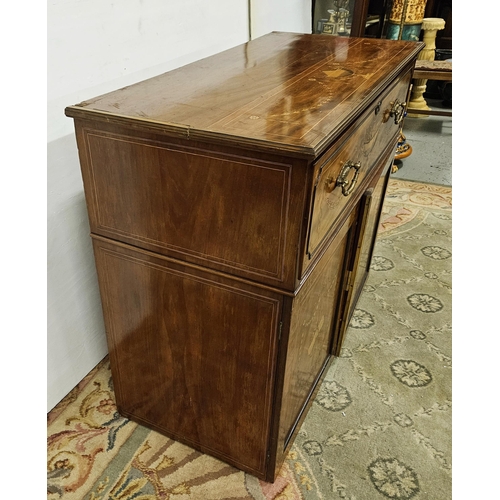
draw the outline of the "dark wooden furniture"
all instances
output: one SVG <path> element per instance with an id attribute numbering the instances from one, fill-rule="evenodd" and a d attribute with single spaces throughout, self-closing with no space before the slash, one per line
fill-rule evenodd
<path id="1" fill-rule="evenodd" d="M 385 189 L 400 127 L 419 43 L 280 33 L 273 33 L 217 55 L 65 109 L 67 115 L 74 118 L 118 409 L 123 415 L 266 480 L 273 482 L 333 355 L 339 352 L 347 323 L 367 273 Z"/>
<path id="2" fill-rule="evenodd" d="M 352 19 L 351 36 L 360 37 L 382 38 L 388 6 L 388 0 L 356 0 Z"/>

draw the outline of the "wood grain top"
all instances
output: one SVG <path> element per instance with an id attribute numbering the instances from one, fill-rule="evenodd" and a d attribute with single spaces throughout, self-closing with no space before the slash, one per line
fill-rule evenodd
<path id="1" fill-rule="evenodd" d="M 332 139 L 341 132 L 404 67 L 413 61 L 425 44 L 418 42 L 355 38 L 274 32 L 257 39 L 177 69 L 124 88 L 66 108 L 66 116 L 137 125 L 155 129 L 172 136 L 235 144 L 270 151 L 284 151 L 298 156 L 313 157 L 321 153 Z"/>

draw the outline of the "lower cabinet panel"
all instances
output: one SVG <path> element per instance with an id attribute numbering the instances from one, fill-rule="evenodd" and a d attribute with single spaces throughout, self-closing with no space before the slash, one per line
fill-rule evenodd
<path id="1" fill-rule="evenodd" d="M 278 294 L 185 266 L 121 245 L 93 239 L 102 297 L 117 405 L 122 414 L 202 451 L 217 457 L 261 477 L 265 475 L 269 444 L 279 327 L 282 299 Z"/>
<path id="2" fill-rule="evenodd" d="M 344 224 L 328 246 L 324 254 L 303 285 L 298 291 L 293 301 L 283 386 L 283 403 L 281 408 L 279 438 L 279 453 L 283 453 L 299 429 L 299 423 L 307 412 L 308 405 L 312 402 L 312 397 L 330 356 L 331 343 L 344 279 L 348 248 L 354 229 L 357 212 L 353 211 L 350 217 Z"/>
<path id="3" fill-rule="evenodd" d="M 294 296 L 239 280 L 201 268 L 189 266 L 170 258 L 94 236 L 93 242 L 103 306 L 114 385 L 119 411 L 129 418 L 266 480 L 273 480 L 312 401 L 329 361 L 338 310 L 345 284 L 346 269 L 358 215 L 355 209 L 327 246 L 324 253 Z"/>

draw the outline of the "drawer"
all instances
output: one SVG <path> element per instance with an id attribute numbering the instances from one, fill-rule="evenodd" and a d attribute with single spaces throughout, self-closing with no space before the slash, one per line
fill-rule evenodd
<path id="1" fill-rule="evenodd" d="M 306 249 L 306 262 L 311 259 L 321 246 L 348 204 L 358 198 L 363 181 L 370 173 L 377 162 L 391 144 L 395 146 L 405 108 L 405 104 L 412 72 L 408 72 L 391 87 L 373 102 L 352 128 L 347 131 L 316 163 L 315 170 L 316 181 L 313 188 L 312 200 Z"/>

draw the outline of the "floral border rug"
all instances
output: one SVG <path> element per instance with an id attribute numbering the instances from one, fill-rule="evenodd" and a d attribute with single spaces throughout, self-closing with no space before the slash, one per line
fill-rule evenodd
<path id="1" fill-rule="evenodd" d="M 451 500 L 451 188 L 391 179 L 388 187 L 370 274 L 353 315 L 340 357 L 334 360 L 275 483 L 269 484 L 121 417 L 116 411 L 109 363 L 107 357 L 61 402 L 48 414 L 48 499 L 81 500 L 228 500 L 232 499 L 265 500 L 381 500 L 386 499 Z"/>

